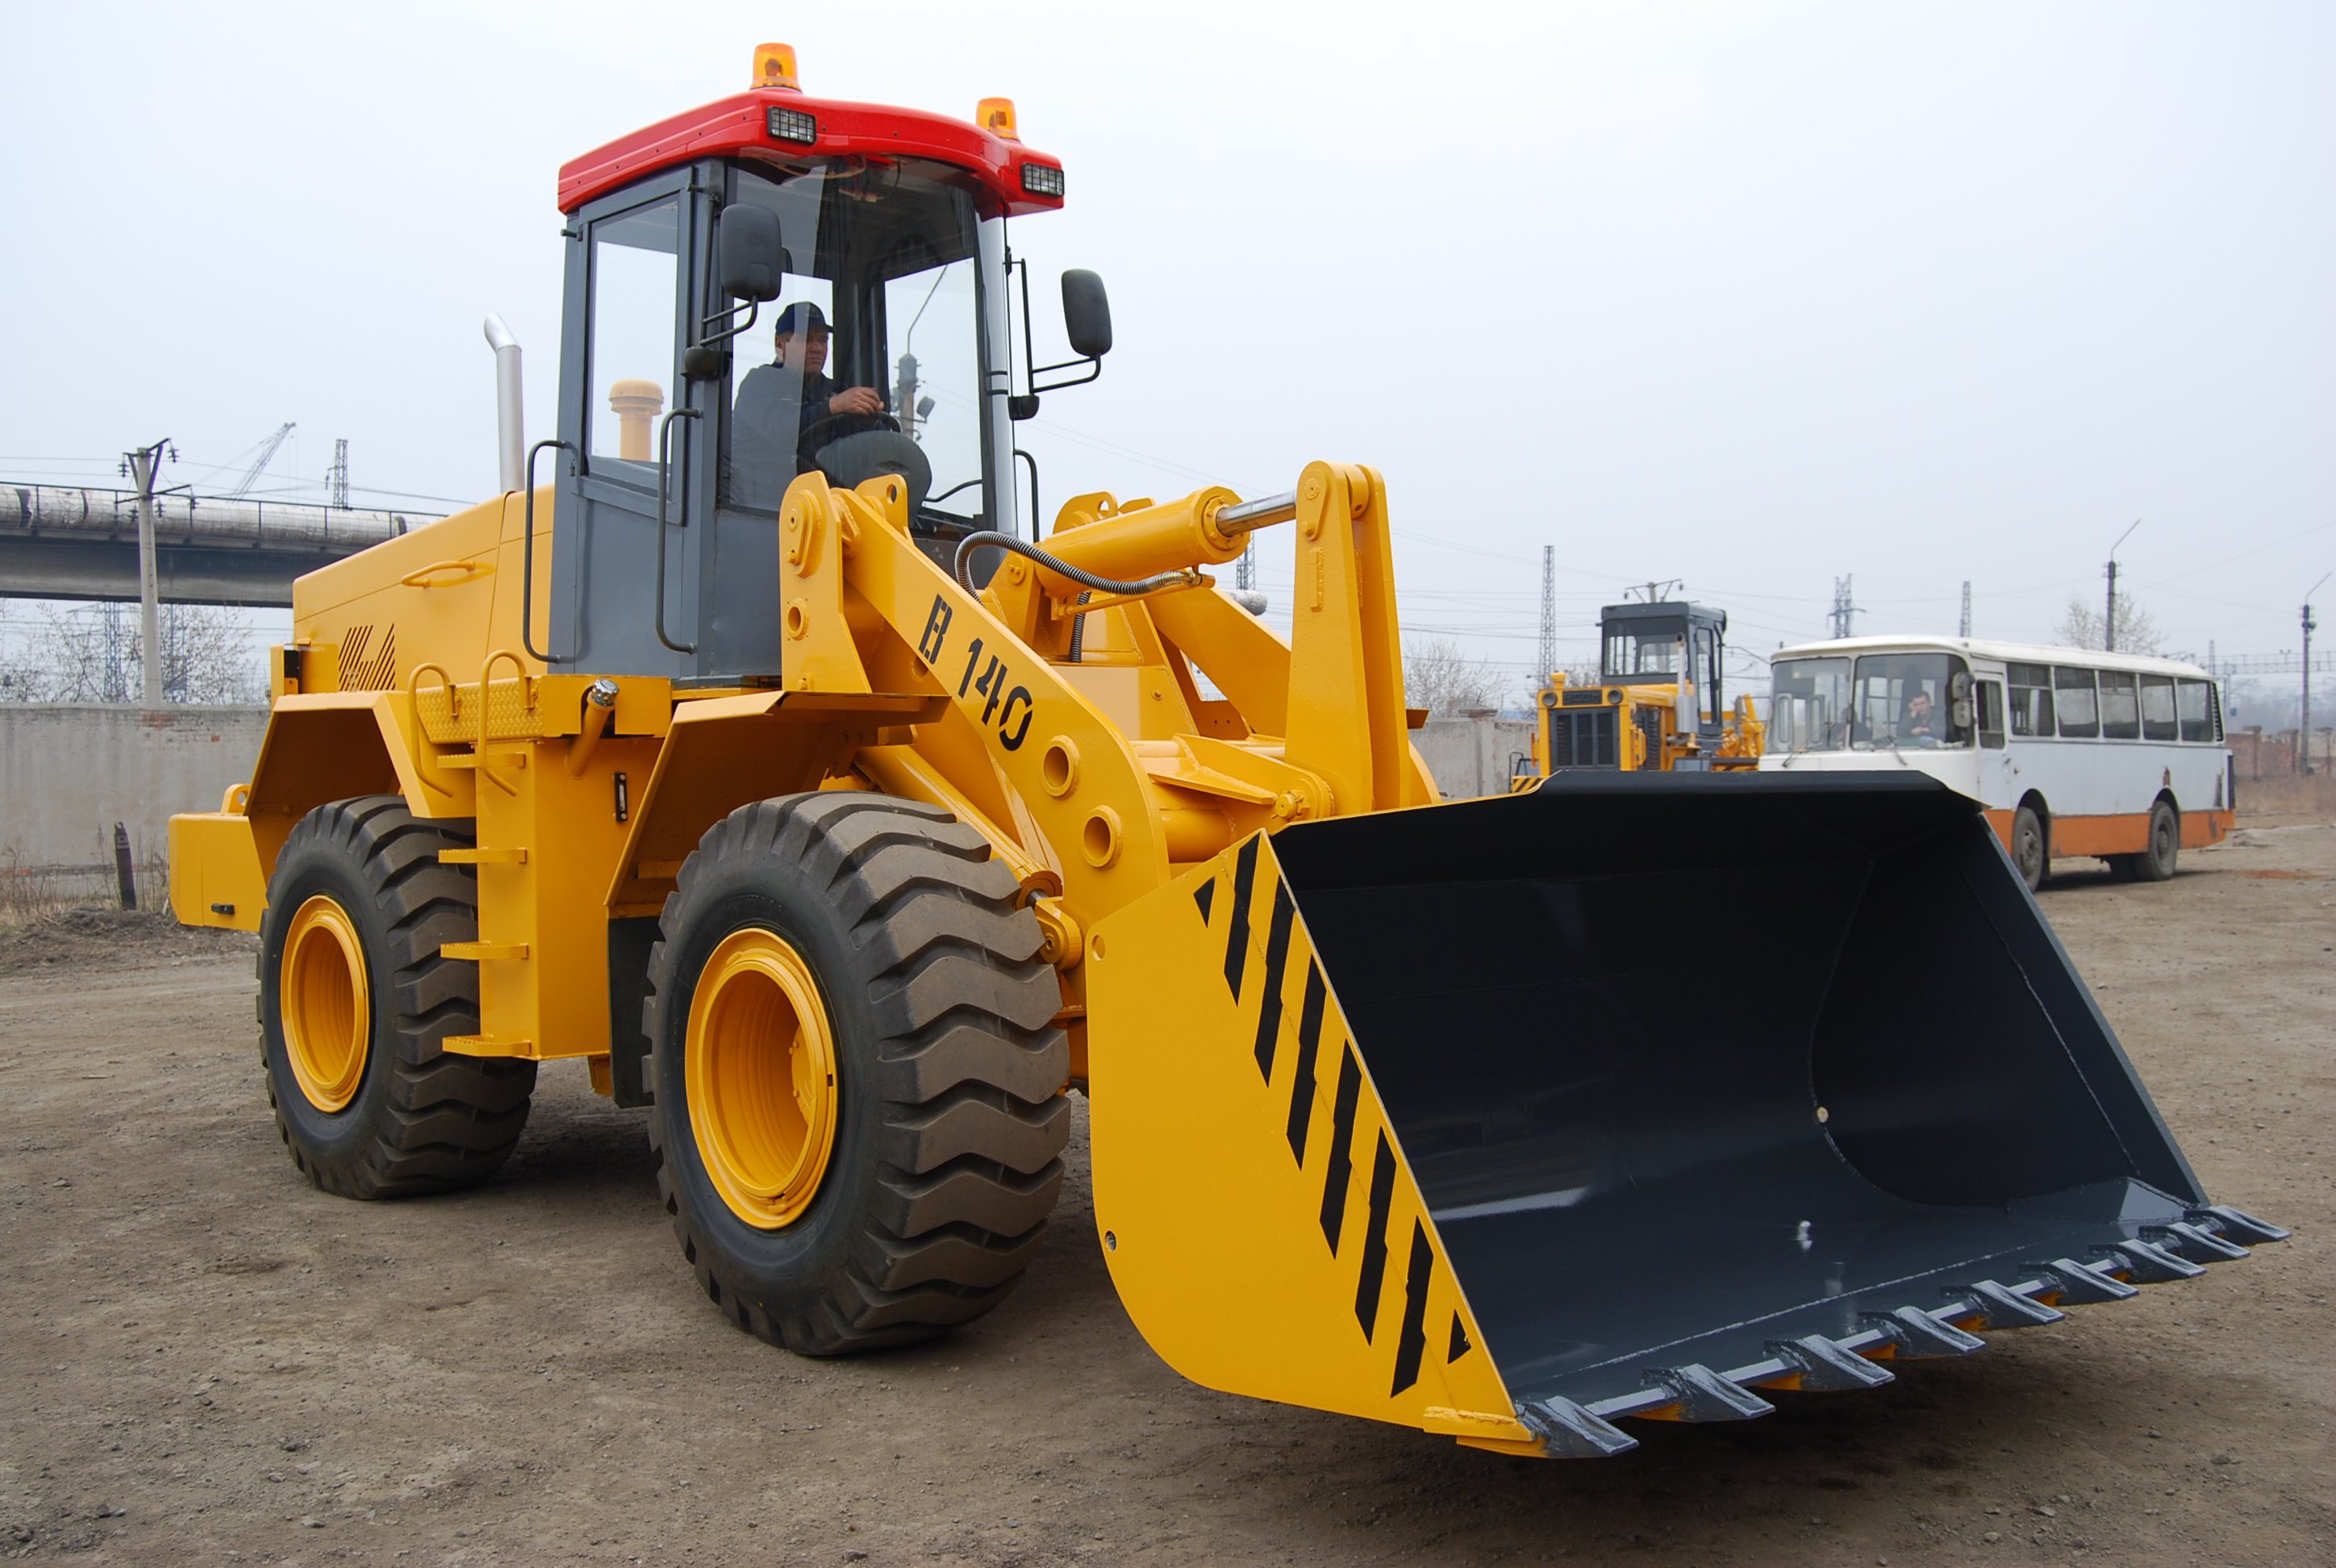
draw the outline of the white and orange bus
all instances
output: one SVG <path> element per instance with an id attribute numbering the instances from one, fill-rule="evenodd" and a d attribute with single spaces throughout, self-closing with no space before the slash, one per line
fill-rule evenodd
<path id="1" fill-rule="evenodd" d="M 2232 827 L 2234 778 L 2224 735 L 2219 694 L 2209 672 L 2193 664 L 2154 657 L 1963 638 L 1862 637 L 1783 648 L 1772 656 L 1772 701 L 1761 770 L 1916 768 L 1979 800 L 2029 888 L 2039 885 L 2055 857 L 2101 857 L 2123 878 L 2157 881 L 2172 876 L 2179 849 L 2216 843 Z"/>

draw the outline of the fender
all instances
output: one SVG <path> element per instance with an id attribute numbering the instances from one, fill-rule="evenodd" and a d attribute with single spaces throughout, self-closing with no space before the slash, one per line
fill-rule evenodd
<path id="1" fill-rule="evenodd" d="M 367 794 L 397 794 L 418 817 L 468 819 L 474 814 L 474 784 L 468 774 L 437 767 L 413 715 L 411 696 L 399 692 L 330 692 L 287 695 L 277 698 L 249 784 L 229 790 L 218 813 L 174 815 L 170 828 L 173 910 L 185 923 L 257 931 L 276 858 L 294 824 L 316 807 L 333 801 Z"/>

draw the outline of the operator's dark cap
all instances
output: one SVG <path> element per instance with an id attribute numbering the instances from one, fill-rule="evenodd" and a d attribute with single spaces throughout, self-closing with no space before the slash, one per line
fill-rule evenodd
<path id="1" fill-rule="evenodd" d="M 822 310 L 816 304 L 806 301 L 799 301 L 784 307 L 774 319 L 774 336 L 813 330 L 826 332 L 831 330 Z"/>

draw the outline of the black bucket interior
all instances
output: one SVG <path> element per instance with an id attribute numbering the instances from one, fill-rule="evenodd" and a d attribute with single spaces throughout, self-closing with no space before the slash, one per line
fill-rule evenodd
<path id="1" fill-rule="evenodd" d="M 2072 968 L 1971 801 L 1913 773 L 1854 776 L 1559 774 L 1535 794 L 1296 826 L 1273 840 L 1294 898 L 1511 1394 L 1591 1402 L 1637 1390 L 1646 1370 L 1698 1362 L 1721 1370 L 1761 1360 L 1769 1339 L 1859 1333 L 1861 1313 L 1938 1305 L 1958 1285 L 2019 1279 L 2020 1265 L 2093 1251 L 2181 1217 L 2204 1194 Z"/>

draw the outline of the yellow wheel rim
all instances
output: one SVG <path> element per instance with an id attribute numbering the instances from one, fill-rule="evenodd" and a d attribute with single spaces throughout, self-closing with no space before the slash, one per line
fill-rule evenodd
<path id="1" fill-rule="evenodd" d="M 691 1006 L 685 1047 L 685 1087 L 696 1146 L 716 1192 L 735 1216 L 757 1229 L 777 1230 L 799 1219 L 816 1193 L 832 1153 L 837 1120 L 835 1050 L 829 1021 L 811 969 L 792 946 L 769 930 L 750 928 L 733 932 L 715 949 L 700 974 Z"/>
<path id="2" fill-rule="evenodd" d="M 279 1017 L 289 1067 L 305 1097 L 321 1112 L 339 1112 L 355 1097 L 367 1063 L 371 1021 L 366 968 L 360 937 L 352 918 L 333 898 L 319 893 L 302 904 L 292 918 L 285 942 L 279 978 Z"/>

